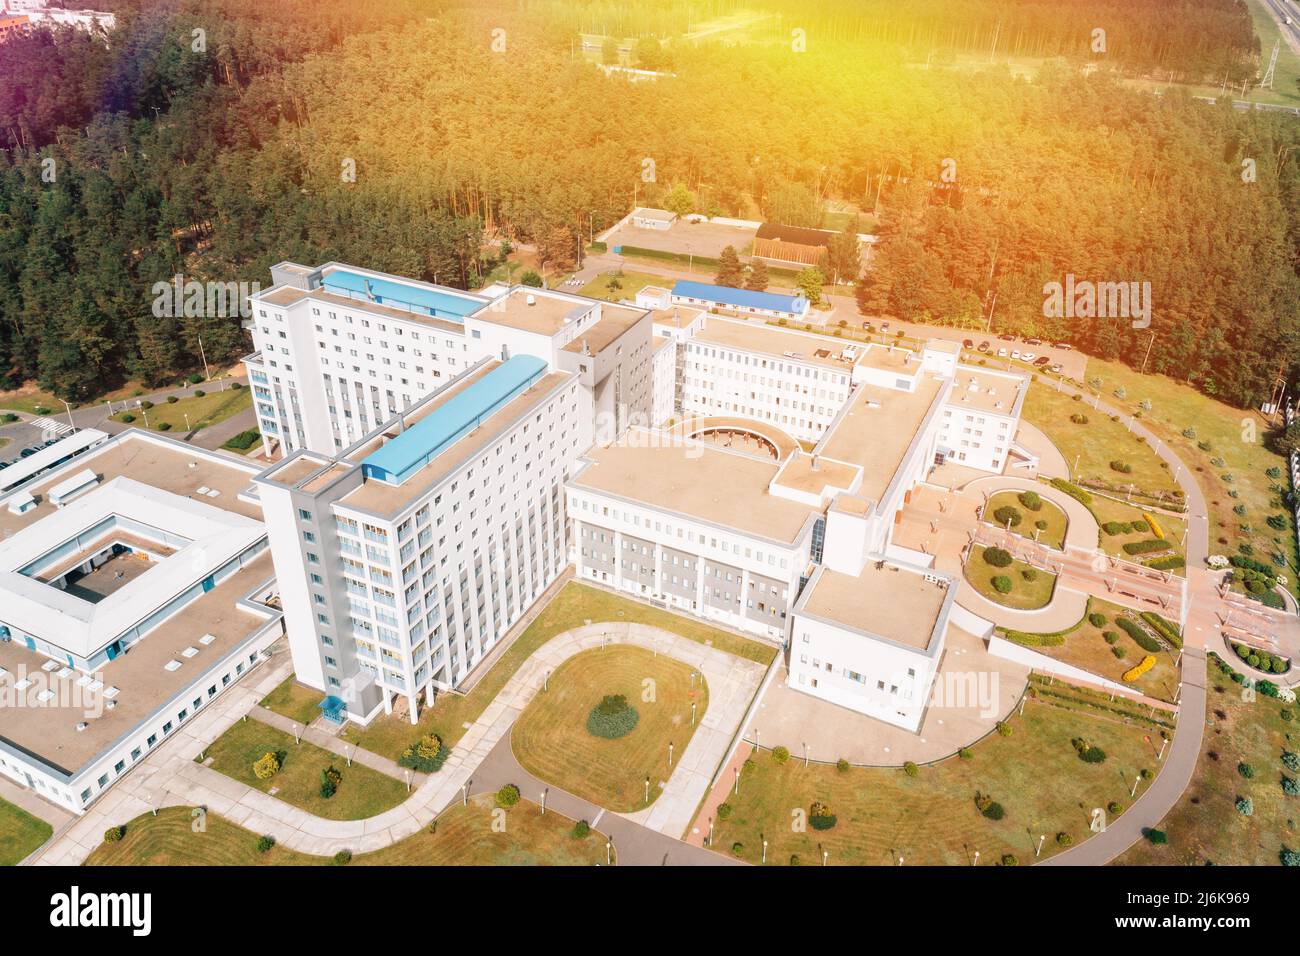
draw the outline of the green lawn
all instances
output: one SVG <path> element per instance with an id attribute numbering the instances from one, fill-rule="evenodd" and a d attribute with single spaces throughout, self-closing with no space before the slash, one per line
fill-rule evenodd
<path id="1" fill-rule="evenodd" d="M 573 835 L 574 821 L 549 810 L 543 817 L 538 806 L 524 800 L 494 820 L 504 820 L 504 831 L 493 828 L 495 804 L 487 796 L 475 796 L 466 807 L 457 802 L 440 816 L 434 831 L 423 830 L 384 849 L 354 857 L 350 865 L 450 866 L 551 865 L 580 866 L 606 863 L 605 836 L 594 830 L 581 840 Z M 90 866 L 293 866 L 329 864 L 330 859 L 296 852 L 277 846 L 262 854 L 255 848 L 259 835 L 208 812 L 202 832 L 194 832 L 191 808 L 169 807 L 155 815 L 145 814 L 126 824 L 126 835 L 117 843 L 100 845 L 84 864 Z"/>
<path id="2" fill-rule="evenodd" d="M 298 683 L 292 675 L 260 702 L 261 706 L 305 725 L 310 723 L 320 715 L 319 705 L 326 695 Z"/>
<path id="3" fill-rule="evenodd" d="M 127 415 L 132 416 L 135 427 L 145 427 L 146 418 L 150 429 L 171 431 L 184 433 L 188 430 L 195 431 L 218 423 L 252 407 L 251 389 L 242 388 L 219 391 L 207 391 L 201 396 L 190 395 L 173 403 L 160 402 L 148 410 L 133 407 L 128 411 L 113 415 L 113 421 L 124 422 Z M 166 429 L 160 428 L 164 424 L 168 425 Z"/>
<path id="4" fill-rule="evenodd" d="M 1089 599 L 1087 611 L 1078 623 L 1065 631 L 1054 633 L 1065 639 L 1058 645 L 1026 642 L 1033 650 L 1053 659 L 1082 668 L 1100 677 L 1121 683 L 1125 672 L 1142 660 L 1147 652 L 1139 647 L 1127 633 L 1115 624 L 1116 616 L 1133 613 L 1120 606 L 1093 596 Z M 1173 665 L 1177 651 L 1157 653 L 1155 667 L 1128 685 L 1142 694 L 1172 702 L 1178 682 L 1178 669 Z M 1088 618 L 1093 614 L 1100 614 L 1105 619 L 1101 626 L 1094 626 Z M 1114 636 L 1113 644 L 1104 639 L 1107 632 Z M 1114 648 L 1122 651 L 1122 656 L 1116 654 Z"/>
<path id="5" fill-rule="evenodd" d="M 1142 422 L 1171 447 L 1192 470 L 1205 495 L 1209 511 L 1211 553 L 1233 554 L 1246 544 L 1260 561 L 1268 561 L 1278 554 L 1289 568 L 1289 585 L 1293 593 L 1300 594 L 1295 532 L 1292 516 L 1281 499 L 1287 482 L 1285 458 L 1266 447 L 1264 440 L 1270 426 L 1259 413 L 1222 404 L 1187 385 L 1163 376 L 1141 375 L 1121 363 L 1091 359 L 1088 373 L 1103 378 L 1103 394 L 1112 405 L 1133 411 L 1143 399 L 1152 402 L 1151 410 L 1143 413 Z M 1283 527 L 1275 530 L 1265 520 L 1275 514 Z M 1117 387 L 1124 386 L 1127 395 L 1122 401 L 1111 394 Z M 1282 477 L 1274 479 L 1266 473 L 1275 467 Z M 1193 428 L 1195 437 L 1185 437 L 1182 431 Z M 1246 515 L 1233 513 L 1238 505 L 1244 508 Z"/>
<path id="6" fill-rule="evenodd" d="M 56 409 L 66 415 L 66 409 L 62 402 L 50 393 L 43 391 L 32 386 L 6 392 L 0 392 L 0 409 L 36 414 L 47 415 L 55 413 Z M 78 407 L 74 402 L 73 408 Z"/>
<path id="7" fill-rule="evenodd" d="M 983 557 L 984 547 L 974 547 L 968 558 L 964 569 L 967 579 L 978 592 L 991 601 L 1009 607 L 1022 610 L 1031 610 L 1043 607 L 1050 601 L 1054 590 L 1056 576 L 1044 570 L 1036 569 L 1016 558 L 1009 567 L 998 568 L 988 564 Z M 996 576 L 1006 576 L 1012 580 L 1012 588 L 1009 593 L 1003 594 L 996 591 L 991 580 Z M 1032 572 L 1034 580 L 1027 580 L 1024 575 L 1027 570 Z"/>
<path id="8" fill-rule="evenodd" d="M 1037 541 L 1046 546 L 1059 550 L 1063 548 L 1068 521 L 1063 509 L 1051 502 L 1042 498 L 1040 509 L 1034 512 L 1023 503 L 1022 493 L 1008 490 L 999 492 L 991 496 L 984 510 L 984 520 L 1002 527 L 993 515 L 1002 507 L 1013 507 L 1022 517 L 1020 523 L 1011 527 L 1012 532 L 1033 540 L 1037 531 Z M 1040 530 L 1036 525 L 1039 521 L 1045 524 Z"/>
<path id="9" fill-rule="evenodd" d="M 1300 849 L 1300 831 L 1297 827 L 1297 798 L 1285 795 L 1280 785 L 1284 776 L 1299 777 L 1280 762 L 1282 751 L 1300 751 L 1297 739 L 1296 707 L 1259 694 L 1250 702 L 1243 700 L 1242 689 L 1221 670 L 1214 657 L 1208 661 L 1208 715 L 1202 749 L 1191 784 L 1157 827 L 1167 833 L 1169 844 L 1160 847 L 1141 840 L 1115 861 L 1119 865 L 1278 865 L 1281 848 Z M 1253 802 L 1253 813 L 1248 816 L 1236 811 L 1237 797 L 1247 797 Z M 1244 761 L 1256 771 L 1250 780 L 1242 776 L 1237 766 Z M 1293 716 L 1289 721 L 1282 718 L 1284 710 Z"/>
<path id="10" fill-rule="evenodd" d="M 293 737 L 254 719 L 235 723 L 200 756 L 211 759 L 210 767 L 234 779 L 318 816 L 335 820 L 359 820 L 377 815 L 403 802 L 409 796 L 405 783 L 354 762 L 349 768 L 344 758 L 304 741 L 296 744 Z M 268 752 L 283 753 L 282 769 L 268 780 L 260 780 L 253 773 L 252 764 Z M 326 799 L 320 793 L 322 771 L 332 765 L 344 775 L 334 796 Z"/>
<path id="11" fill-rule="evenodd" d="M 634 271 L 623 270 L 618 272 L 606 272 L 599 275 L 578 290 L 578 294 L 594 298 L 617 302 L 624 299 L 634 299 L 637 293 L 646 286 L 656 286 L 670 288 L 674 280 L 670 277 Z M 617 288 L 611 288 L 609 284 L 612 280 L 618 283 Z"/>
<path id="12" fill-rule="evenodd" d="M 573 581 L 568 583 L 468 692 L 438 694 L 434 707 L 421 710 L 418 727 L 411 725 L 407 717 L 379 716 L 365 729 L 349 723 L 341 736 L 361 747 L 396 760 L 405 749 L 425 734 L 436 733 L 447 746 L 454 746 L 529 656 L 552 637 L 588 622 L 633 622 L 661 627 L 680 636 L 762 664 L 769 665 L 777 651 L 772 647 L 688 618 Z"/>
<path id="13" fill-rule="evenodd" d="M 0 799 L 0 866 L 13 866 L 28 856 L 51 837 L 53 830 L 49 824 L 8 802 Z"/>
<path id="14" fill-rule="evenodd" d="M 970 748 L 970 759 L 953 756 L 910 777 L 900 768 L 856 768 L 842 773 L 832 765 L 804 765 L 797 758 L 778 766 L 768 750 L 754 758 L 752 769 L 742 774 L 739 795 L 729 796 L 730 816 L 716 823 L 715 847 L 754 863 L 759 862 L 763 838 L 768 839 L 767 863 L 786 866 L 795 855 L 802 865 L 820 865 L 824 849 L 831 865 L 894 865 L 901 856 L 907 865 L 970 865 L 978 849 L 981 865 L 998 863 L 1004 854 L 1013 854 L 1022 866 L 1032 862 L 1040 833 L 1046 835 L 1043 857 L 1060 851 L 1055 835 L 1065 832 L 1076 844 L 1088 836 L 1092 809 L 1116 801 L 1126 805 L 1135 774 L 1144 767 L 1157 768 L 1154 755 L 1143 737 L 1151 729 L 1131 726 L 1095 714 L 1030 699 L 1022 715 L 1008 718 L 1011 736 L 992 734 Z M 826 804 L 837 819 L 831 830 L 794 830 L 792 808 L 808 813 L 814 800 Z M 1084 764 L 1071 742 L 1078 737 L 1104 750 L 1108 758 L 1101 764 Z M 1005 809 L 1001 821 L 988 818 L 975 806 L 976 794 L 988 795 Z"/>
<path id="15" fill-rule="evenodd" d="M 673 743 L 675 768 L 708 706 L 708 692 L 702 677 L 687 664 L 639 647 L 617 645 L 583 652 L 564 662 L 549 678 L 549 686 L 529 703 L 511 730 L 511 746 L 521 765 L 535 776 L 609 810 L 622 813 L 642 809 L 657 798 L 673 769 L 668 765 L 668 744 Z M 638 717 L 635 727 L 624 736 L 608 740 L 587 731 L 588 713 L 607 695 L 623 695 Z M 651 780 L 647 802 L 645 779 Z M 692 724 L 692 702 L 697 706 Z"/>
<path id="16" fill-rule="evenodd" d="M 1171 496 L 1179 487 L 1172 475 L 1152 449 L 1129 432 L 1122 421 L 1114 422 L 1106 415 L 1092 408 L 1087 399 L 1077 402 L 1049 385 L 1035 382 L 1030 388 L 1023 407 L 1023 418 L 1043 431 L 1062 453 L 1075 483 L 1097 483 L 1126 492 L 1131 482 L 1135 491 L 1157 496 Z M 1131 472 L 1121 473 L 1110 466 L 1113 461 L 1131 466 Z M 1102 399 L 1113 404 L 1121 404 L 1107 391 L 1102 391 Z M 1088 422 L 1081 424 L 1070 420 L 1072 415 L 1085 415 Z"/>

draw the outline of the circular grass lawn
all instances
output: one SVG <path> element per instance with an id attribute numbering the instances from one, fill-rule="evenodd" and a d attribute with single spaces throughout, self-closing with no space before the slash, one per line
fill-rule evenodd
<path id="1" fill-rule="evenodd" d="M 972 548 L 963 569 L 967 579 L 980 595 L 995 603 L 1018 610 L 1032 610 L 1044 607 L 1052 600 L 1057 575 L 1035 568 L 1015 558 L 1008 567 L 994 567 L 984 559 L 985 546 L 977 546 Z M 993 585 L 993 578 L 1004 575 L 1011 581 L 1012 587 L 1008 593 L 999 593 Z M 1027 580 L 1023 574 L 1027 571 L 1033 572 L 1033 580 Z"/>
<path id="2" fill-rule="evenodd" d="M 1040 495 L 1041 505 L 1038 511 L 1031 510 L 1022 503 L 1019 491 L 1005 490 L 993 494 L 983 512 L 982 519 L 1001 528 L 1005 527 L 994 516 L 995 512 L 1004 507 L 1012 507 L 1022 516 L 1019 524 L 1011 526 L 1011 532 L 1033 540 L 1037 531 L 1039 543 L 1058 550 L 1063 549 L 1068 520 L 1062 508 Z M 1038 521 L 1044 522 L 1045 527 L 1040 530 L 1035 526 Z"/>
<path id="3" fill-rule="evenodd" d="M 549 690 L 539 691 L 513 726 L 511 740 L 514 754 L 524 768 L 542 780 L 615 812 L 627 812 L 647 807 L 645 780 L 650 777 L 649 802 L 653 802 L 671 773 L 667 748 L 672 741 L 674 768 L 680 760 L 695 730 L 691 722 L 691 704 L 696 703 L 695 727 L 702 721 L 708 704 L 708 691 L 698 671 L 691 686 L 691 666 L 636 646 L 612 645 L 583 652 L 565 661 L 549 676 Z M 612 740 L 590 733 L 587 723 L 594 708 L 611 695 L 622 695 L 638 715 L 633 728 Z"/>

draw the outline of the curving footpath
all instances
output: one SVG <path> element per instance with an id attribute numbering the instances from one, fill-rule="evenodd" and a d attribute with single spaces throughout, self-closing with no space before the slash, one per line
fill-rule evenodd
<path id="1" fill-rule="evenodd" d="M 273 835 L 279 844 L 300 852 L 328 856 L 345 849 L 357 854 L 378 850 L 422 830 L 468 788 L 475 792 L 475 774 L 499 745 L 509 751 L 508 730 L 540 689 L 548 673 L 573 655 L 611 644 L 627 644 L 666 654 L 699 670 L 710 684 L 710 704 L 671 778 L 654 804 L 639 813 L 619 816 L 646 833 L 629 842 L 648 848 L 636 857 L 661 859 L 685 845 L 680 840 L 717 764 L 721 761 L 767 668 L 658 628 L 626 622 L 607 622 L 571 629 L 549 640 L 526 660 L 454 748 L 444 765 L 399 806 L 366 820 L 338 821 L 320 818 L 195 762 L 195 758 L 234 722 L 253 712 L 261 699 L 288 676 L 292 668 L 288 660 L 237 685 L 182 727 L 32 860 L 38 865 L 78 865 L 102 843 L 104 830 L 165 806 L 201 806 L 255 833 Z M 626 864 L 637 860 L 621 855 Z"/>

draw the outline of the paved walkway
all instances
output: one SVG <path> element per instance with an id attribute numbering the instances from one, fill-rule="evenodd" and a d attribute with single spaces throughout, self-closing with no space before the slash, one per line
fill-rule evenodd
<path id="1" fill-rule="evenodd" d="M 471 794 L 492 793 L 509 783 L 518 786 L 524 798 L 540 803 L 544 800 L 547 811 L 556 811 L 574 820 L 585 820 L 608 837 L 614 848 L 617 864 L 623 866 L 700 865 L 742 865 L 740 861 L 703 849 L 643 825 L 633 819 L 636 815 L 613 813 L 537 778 L 524 769 L 514 757 L 508 734 L 494 748 L 476 770 L 469 790 Z"/>
<path id="2" fill-rule="evenodd" d="M 414 786 L 421 786 L 427 778 L 427 774 L 410 770 L 387 758 L 342 740 L 328 733 L 310 726 L 305 727 L 300 723 L 256 704 L 249 713 L 250 718 L 257 720 L 342 757 L 404 782 L 409 782 Z"/>
<path id="3" fill-rule="evenodd" d="M 547 674 L 572 655 L 612 643 L 626 643 L 669 655 L 701 671 L 710 684 L 710 706 L 658 801 L 627 819 L 675 838 L 685 832 L 714 767 L 720 763 L 765 670 L 762 666 L 656 628 L 624 621 L 575 628 L 551 639 L 528 658 L 453 749 L 440 772 L 427 778 L 403 804 L 363 821 L 338 821 L 322 819 L 196 763 L 194 759 L 235 721 L 255 711 L 261 699 L 290 675 L 291 662 L 286 654 L 237 685 L 179 729 L 92 807 L 76 824 L 42 851 L 36 862 L 48 864 L 79 864 L 101 843 L 104 830 L 164 806 L 202 806 L 258 834 L 272 835 L 279 844 L 300 852 L 328 856 L 346 848 L 356 854 L 378 850 L 422 829 L 473 783 L 475 771 L 504 739 L 519 714 L 540 689 Z"/>

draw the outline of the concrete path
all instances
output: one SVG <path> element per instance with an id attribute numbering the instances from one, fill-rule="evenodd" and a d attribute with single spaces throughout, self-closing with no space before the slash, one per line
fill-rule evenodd
<path id="1" fill-rule="evenodd" d="M 423 829 L 470 786 L 477 769 L 504 739 L 519 714 L 541 688 L 547 674 L 572 655 L 612 643 L 625 643 L 664 653 L 698 669 L 710 683 L 710 706 L 664 791 L 653 806 L 628 819 L 675 838 L 686 831 L 713 769 L 721 761 L 765 670 L 761 665 L 653 627 L 624 622 L 584 625 L 556 636 L 529 657 L 461 739 L 439 772 L 428 777 L 403 804 L 363 821 L 337 821 L 320 818 L 196 763 L 195 758 L 233 723 L 256 710 L 261 699 L 290 675 L 291 662 L 285 654 L 237 684 L 178 730 L 88 810 L 85 816 L 43 850 L 35 862 L 47 864 L 79 864 L 102 842 L 104 830 L 164 806 L 202 806 L 256 833 L 270 835 L 281 845 L 300 852 L 329 856 L 345 848 L 356 854 L 380 849 Z"/>
<path id="2" fill-rule="evenodd" d="M 342 740 L 330 734 L 310 726 L 305 727 L 300 723 L 261 706 L 257 704 L 249 713 L 250 718 L 262 722 L 356 763 L 361 764 L 400 781 L 410 782 L 414 788 L 422 785 L 427 778 L 427 774 L 410 770 L 387 758 Z"/>
<path id="3" fill-rule="evenodd" d="M 606 835 L 613 844 L 617 864 L 623 866 L 704 865 L 743 865 L 741 861 L 694 846 L 636 822 L 631 815 L 613 813 L 541 780 L 526 771 L 514 757 L 508 734 L 493 749 L 475 772 L 470 794 L 493 793 L 509 783 L 518 786 L 525 798 L 537 803 L 544 801 L 548 812 L 554 810 L 574 820 L 584 820 Z"/>

